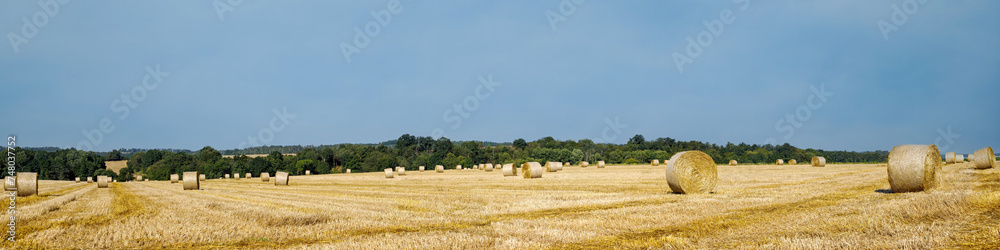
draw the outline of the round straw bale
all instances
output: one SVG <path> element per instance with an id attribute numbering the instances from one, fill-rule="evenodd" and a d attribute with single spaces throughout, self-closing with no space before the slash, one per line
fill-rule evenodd
<path id="1" fill-rule="evenodd" d="M 137 180 L 140 181 L 144 181 L 144 180 L 143 176 L 139 175 L 138 177 L 137 175 Z"/>
<path id="2" fill-rule="evenodd" d="M 419 172 L 424 172 L 425 170 L 425 166 L 419 166 L 418 169 Z"/>
<path id="3" fill-rule="evenodd" d="M 672 191 L 683 194 L 706 193 L 711 192 L 714 188 L 716 184 L 718 176 L 717 169 L 713 159 L 706 153 L 699 151 L 683 151 L 672 156 L 666 168 L 666 177 L 668 184 Z"/>
<path id="4" fill-rule="evenodd" d="M 179 178 L 180 178 L 178 174 L 171 174 L 170 177 L 170 182 L 173 183 L 177 183 L 179 182 Z"/>
<path id="5" fill-rule="evenodd" d="M 183 190 L 199 190 L 200 188 L 200 177 L 197 171 L 191 171 L 189 172 L 183 172 Z"/>
<path id="6" fill-rule="evenodd" d="M 205 174 L 199 174 L 198 178 L 200 183 L 200 181 L 205 181 L 206 179 Z"/>
<path id="7" fill-rule="evenodd" d="M 955 159 L 955 163 L 963 163 L 965 162 L 964 155 L 965 154 L 956 154 Z"/>
<path id="8" fill-rule="evenodd" d="M 536 178 L 541 178 L 542 174 L 545 170 L 540 163 L 536 162 L 528 162 L 523 164 L 522 164 L 521 168 L 522 176 L 527 179 Z"/>
<path id="9" fill-rule="evenodd" d="M 492 172 L 494 169 L 494 165 L 490 163 L 487 163 L 485 166 L 484 171 L 487 172 Z"/>
<path id="10" fill-rule="evenodd" d="M 954 163 L 955 161 L 955 157 L 956 153 L 954 152 L 947 152 L 945 155 L 945 162 L 948 164 Z"/>
<path id="11" fill-rule="evenodd" d="M 826 161 L 824 157 L 816 156 L 815 156 L 811 159 L 811 163 L 813 167 L 825 167 L 825 165 Z"/>
<path id="12" fill-rule="evenodd" d="M 391 168 L 388 168 L 384 169 L 385 178 L 394 178 L 394 172 Z"/>
<path id="13" fill-rule="evenodd" d="M 250 173 L 246 173 L 245 176 L 245 178 L 249 179 L 252 178 L 252 174 Z"/>
<path id="14" fill-rule="evenodd" d="M 462 170 L 462 165 L 457 165 L 456 168 L 458 170 Z"/>
<path id="15" fill-rule="evenodd" d="M 585 161 L 583 161 L 579 163 L 579 166 L 582 167 L 587 167 L 589 166 L 589 162 Z"/>
<path id="16" fill-rule="evenodd" d="M 289 185 L 289 174 L 286 172 L 281 171 L 277 171 L 275 175 L 275 185 L 285 185 L 285 186 Z"/>
<path id="17" fill-rule="evenodd" d="M 783 159 L 780 159 L 776 160 L 776 165 L 784 165 L 784 161 Z"/>
<path id="18" fill-rule="evenodd" d="M 108 176 L 100 175 L 97 177 L 98 188 L 108 188 L 109 183 L 109 179 Z"/>
<path id="19" fill-rule="evenodd" d="M 654 166 L 658 166 L 660 162 L 658 159 L 655 159 L 651 161 L 651 165 Z"/>
<path id="20" fill-rule="evenodd" d="M 87 179 L 87 183 L 93 183 L 93 177 L 88 176 Z"/>
<path id="21" fill-rule="evenodd" d="M 230 174 L 224 174 L 224 179 L 229 179 L 230 178 Z"/>
<path id="22" fill-rule="evenodd" d="M 269 182 L 270 180 L 270 176 L 269 172 L 263 172 L 260 174 L 262 182 Z"/>
<path id="23" fill-rule="evenodd" d="M 546 162 L 546 163 L 544 166 L 545 171 L 548 172 L 557 172 L 562 164 L 561 162 Z"/>
<path id="24" fill-rule="evenodd" d="M 16 184 L 16 175 L 12 175 L 14 176 L 6 176 L 4 182 L 4 190 L 7 191 L 12 191 L 16 192 L 17 191 Z"/>
<path id="25" fill-rule="evenodd" d="M 309 170 L 305 170 L 305 175 L 311 175 L 311 171 Z"/>
<path id="26" fill-rule="evenodd" d="M 444 166 L 442 165 L 436 165 L 435 168 L 436 173 L 443 173 L 444 171 Z"/>
<path id="27" fill-rule="evenodd" d="M 18 172 L 16 175 L 17 196 L 29 196 L 38 194 L 38 180 L 36 172 Z"/>
<path id="28" fill-rule="evenodd" d="M 796 165 L 797 163 L 798 162 L 794 159 L 790 159 L 788 163 L 790 165 Z"/>
<path id="29" fill-rule="evenodd" d="M 738 162 L 735 160 L 730 160 L 729 163 L 730 166 L 734 166 L 738 165 Z"/>
<path id="30" fill-rule="evenodd" d="M 938 185 L 940 177 L 937 173 L 941 168 L 940 154 L 936 145 L 900 145 L 893 148 L 888 157 L 887 167 L 889 183 L 893 192 L 912 192 L 928 190 Z"/>
<path id="31" fill-rule="evenodd" d="M 400 176 L 402 176 L 406 175 L 406 171 L 404 167 L 397 167 L 397 171 Z"/>
<path id="32" fill-rule="evenodd" d="M 513 164 L 504 164 L 502 167 L 503 176 L 516 176 L 517 174 L 517 168 L 514 167 Z"/>
<path id="33" fill-rule="evenodd" d="M 991 147 L 987 147 L 974 151 L 974 156 L 975 168 L 982 169 L 995 168 L 996 164 L 994 152 Z"/>
<path id="34" fill-rule="evenodd" d="M 233 174 L 234 178 L 235 179 L 241 179 L 241 174 L 239 173 L 235 173 Z"/>
<path id="35" fill-rule="evenodd" d="M 80 183 L 81 182 L 80 177 L 75 177 L 75 183 Z"/>
<path id="36" fill-rule="evenodd" d="M 598 168 L 604 168 L 605 166 L 605 161 L 598 161 Z"/>
<path id="37" fill-rule="evenodd" d="M 351 173 L 351 169 L 346 169 L 346 173 Z"/>

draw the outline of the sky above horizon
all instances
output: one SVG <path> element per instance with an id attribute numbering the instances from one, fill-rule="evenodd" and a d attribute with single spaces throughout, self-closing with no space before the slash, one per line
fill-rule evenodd
<path id="1" fill-rule="evenodd" d="M 585 140 L 621 144 L 637 133 L 650 140 L 660 137 L 716 143 L 789 144 L 802 148 L 861 151 L 888 150 L 900 144 L 936 144 L 941 151 L 970 152 L 1000 142 L 1000 18 L 998 1 L 658 1 L 407 1 L 205 1 L 42 1 L 0 1 L 0 95 L 3 99 L 1 133 L 17 135 L 19 146 L 49 146 L 106 151 L 119 148 L 233 149 L 259 145 L 308 145 L 382 142 L 405 134 L 500 142 L 551 136 L 559 140 Z"/>

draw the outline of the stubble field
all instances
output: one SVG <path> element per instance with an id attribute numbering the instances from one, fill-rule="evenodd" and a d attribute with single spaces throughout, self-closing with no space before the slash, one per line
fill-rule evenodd
<path id="1" fill-rule="evenodd" d="M 100 189 L 94 184 L 39 180 L 39 196 L 17 199 L 17 243 L 4 242 L 3 248 L 216 248 L 449 249 L 716 248 L 1000 248 L 1000 176 L 995 169 L 974 170 L 969 163 L 944 165 L 941 187 L 928 192 L 891 194 L 884 164 L 829 165 L 825 167 L 760 165 L 719 166 L 719 181 L 714 193 L 695 195 L 672 194 L 664 178 L 664 166 L 565 167 L 563 171 L 545 174 L 541 180 L 502 176 L 501 171 L 448 170 L 444 173 L 406 171 L 407 175 L 386 179 L 383 172 L 301 176 L 292 176 L 288 187 L 255 179 L 202 181 L 202 190 L 184 192 L 181 185 L 163 181 L 112 183 L 110 188 Z"/>

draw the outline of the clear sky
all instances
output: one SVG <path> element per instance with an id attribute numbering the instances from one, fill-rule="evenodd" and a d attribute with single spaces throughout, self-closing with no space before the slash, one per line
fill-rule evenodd
<path id="1" fill-rule="evenodd" d="M 719 1 L 382 1 L 0 1 L 0 94 L 2 98 L 0 132 L 18 135 L 18 145 L 72 147 L 105 151 L 121 147 L 198 149 L 204 146 L 226 149 L 258 145 L 304 145 L 381 142 L 403 134 L 444 136 L 454 140 L 510 141 L 551 136 L 559 140 L 591 139 L 600 142 L 624 143 L 634 134 L 718 143 L 790 143 L 798 147 L 834 150 L 888 150 L 899 144 L 937 144 L 942 151 L 971 152 L 978 148 L 1000 145 L 1000 34 L 1000 1 Z"/>

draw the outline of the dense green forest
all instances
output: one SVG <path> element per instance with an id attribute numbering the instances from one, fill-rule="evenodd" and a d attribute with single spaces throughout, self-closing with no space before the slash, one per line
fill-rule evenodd
<path id="1" fill-rule="evenodd" d="M 670 138 L 660 138 L 647 142 L 642 135 L 636 135 L 623 145 L 595 143 L 591 140 L 561 141 L 548 137 L 529 142 L 521 138 L 509 143 L 478 142 L 474 141 L 453 142 L 447 138 L 435 139 L 404 134 L 397 139 L 377 144 L 346 144 L 315 146 L 266 146 L 244 149 L 223 151 L 235 157 L 223 157 L 224 153 L 210 147 L 205 147 L 197 151 L 156 149 L 124 153 L 118 150 L 102 153 L 65 149 L 36 150 L 15 148 L 18 172 L 38 172 L 41 179 L 71 180 L 75 177 L 109 175 L 120 180 L 132 180 L 132 174 L 140 174 L 152 180 L 166 180 L 172 174 L 198 170 L 209 178 L 217 178 L 225 174 L 285 171 L 295 174 L 303 174 L 306 169 L 319 174 L 343 172 L 346 168 L 356 172 L 370 172 L 400 166 L 415 170 L 419 166 L 444 165 L 450 167 L 457 165 L 469 166 L 480 163 L 514 163 L 555 161 L 577 163 L 581 161 L 595 162 L 603 159 L 607 164 L 628 164 L 649 163 L 652 159 L 667 160 L 676 152 L 698 149 L 708 154 L 719 164 L 726 164 L 732 158 L 742 163 L 772 163 L 779 159 L 795 159 L 800 162 L 807 162 L 814 156 L 824 156 L 828 163 L 862 163 L 885 162 L 889 151 L 858 152 L 799 149 L 788 144 L 778 145 L 734 144 L 718 145 L 695 141 L 680 141 Z M 128 160 L 127 167 L 121 170 L 119 175 L 105 169 L 105 161 Z M 243 154 L 259 154 L 270 153 L 265 157 L 248 157 Z"/>

